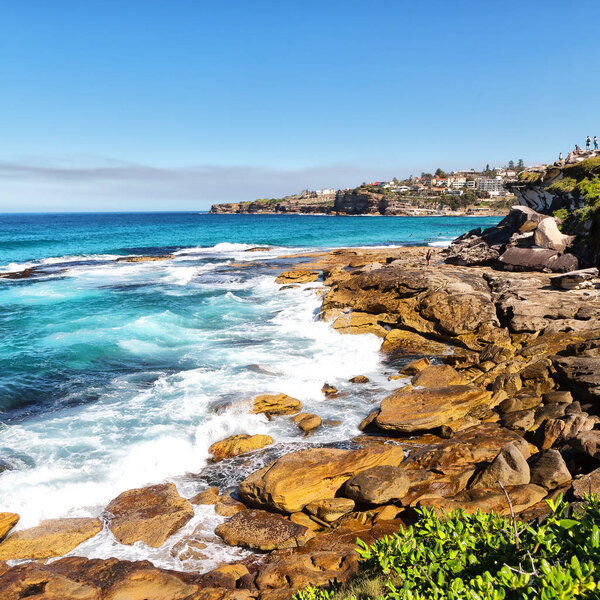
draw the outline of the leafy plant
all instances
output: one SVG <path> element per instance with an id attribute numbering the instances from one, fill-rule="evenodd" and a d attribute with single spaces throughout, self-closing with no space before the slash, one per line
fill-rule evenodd
<path id="1" fill-rule="evenodd" d="M 343 587 L 309 588 L 296 594 L 296 600 L 335 600 L 345 598 L 377 598 L 383 600 L 534 600 L 600 599 L 600 502 L 597 496 L 589 496 L 577 512 L 560 497 L 555 501 L 548 501 L 552 514 L 541 524 L 514 523 L 510 518 L 478 512 L 474 514 L 457 511 L 439 516 L 432 511 L 420 510 L 416 524 L 390 537 L 385 537 L 370 546 L 359 540 L 357 551 L 360 557 L 359 576 L 362 580 L 377 580 L 383 592 L 374 595 L 359 592 L 368 588 L 349 585 Z"/>

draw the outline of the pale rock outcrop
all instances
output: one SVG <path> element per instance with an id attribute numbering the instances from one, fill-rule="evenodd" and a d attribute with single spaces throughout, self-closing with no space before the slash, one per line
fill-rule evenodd
<path id="1" fill-rule="evenodd" d="M 537 246 L 554 250 L 563 253 L 569 244 L 573 241 L 573 237 L 562 234 L 559 229 L 555 219 L 551 217 L 546 217 L 537 226 L 534 232 L 534 242 Z"/>

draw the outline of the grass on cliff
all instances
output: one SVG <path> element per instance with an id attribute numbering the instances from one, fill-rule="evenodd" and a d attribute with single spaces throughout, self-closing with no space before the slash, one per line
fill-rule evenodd
<path id="1" fill-rule="evenodd" d="M 438 518 L 432 511 L 421 510 L 416 524 L 393 536 L 384 538 L 369 546 L 359 541 L 357 551 L 360 556 L 358 574 L 342 587 L 334 584 L 324 588 L 308 588 L 296 594 L 295 600 L 364 600 L 368 599 L 393 600 L 538 600 L 600 599 L 600 501 L 597 496 L 590 496 L 576 511 L 559 497 L 555 502 L 548 501 L 552 513 L 542 524 L 514 522 L 511 518 L 485 513 L 467 514 L 460 510 Z"/>

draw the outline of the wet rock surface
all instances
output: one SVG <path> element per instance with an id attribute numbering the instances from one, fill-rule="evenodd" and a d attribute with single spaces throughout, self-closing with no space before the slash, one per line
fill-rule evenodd
<path id="1" fill-rule="evenodd" d="M 39 526 L 10 533 L 0 544 L 0 560 L 19 559 L 40 559 L 61 556 L 69 552 L 86 540 L 94 536 L 102 530 L 101 520 L 94 518 L 67 518 L 43 521 Z"/>
<path id="2" fill-rule="evenodd" d="M 414 507 L 510 512 L 507 493 L 515 512 L 527 519 L 539 514 L 544 499 L 563 493 L 570 502 L 600 490 L 600 336 L 600 296 L 595 272 L 552 275 L 577 260 L 546 215 L 518 208 L 495 228 L 462 236 L 448 251 L 446 263 L 427 267 L 421 249 L 389 250 L 342 250 L 306 258 L 314 261 L 284 275 L 286 284 L 323 278 L 328 289 L 323 298 L 321 318 L 329 320 L 340 333 L 375 333 L 381 340 L 400 388 L 365 405 L 363 435 L 344 448 L 310 446 L 310 437 L 281 456 L 275 446 L 256 451 L 276 459 L 244 478 L 237 490 L 210 488 L 190 499 L 196 506 L 227 518 L 216 530 L 225 542 L 269 554 L 201 575 L 162 570 L 147 563 L 67 557 L 47 565 L 32 563 L 0 569 L 0 598 L 144 598 L 266 600 L 290 598 L 297 588 L 348 579 L 357 569 L 356 538 L 369 542 L 397 531 L 416 517 Z M 191 518 L 193 507 L 168 484 L 124 492 L 107 507 L 108 524 L 120 543 L 160 545 Z M 301 412 L 303 403 L 282 393 L 255 397 L 250 410 L 270 416 L 290 415 L 280 420 L 309 434 L 321 422 L 317 414 Z M 217 469 L 249 464 L 240 453 L 253 449 L 252 435 L 226 438 L 213 447 Z M 200 526 L 173 547 L 183 559 L 207 551 L 206 532 Z M 15 547 L 5 545 L 26 533 L 12 530 L 0 544 L 0 558 L 17 559 Z M 362 375 L 349 380 L 355 390 L 369 390 L 374 386 Z M 345 390 L 335 391 L 321 401 L 338 402 Z"/>
<path id="3" fill-rule="evenodd" d="M 171 535 L 183 526 L 192 518 L 194 513 L 190 503 L 179 495 L 173 483 L 157 485 L 126 491 L 109 503 L 106 508 L 106 512 L 109 518 L 109 526 L 114 536 L 123 544 L 129 545 L 141 541 L 153 547 L 158 547 Z"/>

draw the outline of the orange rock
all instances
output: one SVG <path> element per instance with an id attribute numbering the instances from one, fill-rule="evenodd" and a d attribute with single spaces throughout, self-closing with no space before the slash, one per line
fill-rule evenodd
<path id="1" fill-rule="evenodd" d="M 254 398 L 253 403 L 253 408 L 252 413 L 264 413 L 268 418 L 272 415 L 286 415 L 299 413 L 302 408 L 302 403 L 298 400 L 282 393 L 271 395 L 260 395 Z"/>
<path id="2" fill-rule="evenodd" d="M 214 460 L 218 461 L 268 446 L 273 443 L 273 437 L 266 435 L 259 435 L 237 434 L 215 443 L 210 446 L 209 451 L 212 455 Z"/>
<path id="3" fill-rule="evenodd" d="M 10 530 L 16 525 L 19 520 L 20 516 L 15 513 L 11 513 L 5 512 L 0 514 L 0 540 L 5 537 Z"/>
<path id="4" fill-rule="evenodd" d="M 101 520 L 94 518 L 67 518 L 43 521 L 39 526 L 11 533 L 0 544 L 0 560 L 19 559 L 38 559 L 61 556 L 69 552 L 86 540 L 101 532 L 102 526 Z"/>
<path id="5" fill-rule="evenodd" d="M 110 502 L 106 509 L 106 513 L 110 516 L 110 529 L 120 543 L 130 545 L 140 540 L 153 547 L 157 547 L 163 544 L 166 539 L 190 520 L 194 514 L 193 508 L 188 501 L 179 495 L 173 483 L 162 484 L 126 491 Z"/>
<path id="6" fill-rule="evenodd" d="M 287 454 L 247 477 L 239 486 L 240 497 L 248 503 L 290 513 L 297 512 L 312 501 L 334 498 L 340 487 L 355 474 L 370 467 L 384 464 L 399 465 L 405 456 L 402 446 L 391 444 L 385 445 L 374 445 L 357 450 L 345 450 L 325 448 L 316 448 L 298 451 Z"/>
<path id="7" fill-rule="evenodd" d="M 317 281 L 319 277 L 319 273 L 316 271 L 303 270 L 299 269 L 297 270 L 292 270 L 281 273 L 276 279 L 276 283 L 280 284 L 299 283 L 305 283 Z"/>

